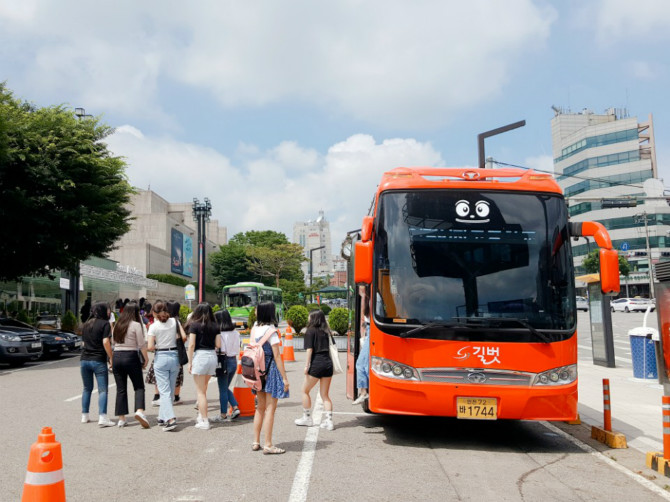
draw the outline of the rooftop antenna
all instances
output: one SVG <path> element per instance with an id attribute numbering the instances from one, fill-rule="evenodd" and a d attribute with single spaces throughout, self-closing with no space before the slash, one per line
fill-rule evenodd
<path id="1" fill-rule="evenodd" d="M 485 138 L 500 134 L 526 125 L 526 120 L 522 120 L 517 122 L 488 131 L 478 134 L 478 139 L 479 168 L 484 169 L 486 161 L 485 154 L 485 149 L 484 140 Z"/>

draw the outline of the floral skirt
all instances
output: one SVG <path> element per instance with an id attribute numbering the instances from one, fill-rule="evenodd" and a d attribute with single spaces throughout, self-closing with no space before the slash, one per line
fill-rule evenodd
<path id="1" fill-rule="evenodd" d="M 275 398 L 281 399 L 289 397 L 289 391 L 284 392 L 284 386 L 282 377 L 274 360 L 270 363 L 270 367 L 262 390 Z"/>

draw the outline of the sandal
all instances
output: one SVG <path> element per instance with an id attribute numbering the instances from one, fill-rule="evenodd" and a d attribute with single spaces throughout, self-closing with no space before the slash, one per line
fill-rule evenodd
<path id="1" fill-rule="evenodd" d="M 286 450 L 275 446 L 265 446 L 263 449 L 263 453 L 267 455 L 268 454 L 281 454 L 285 453 Z"/>
<path id="2" fill-rule="evenodd" d="M 253 451 L 259 451 L 261 448 L 260 443 L 256 442 L 253 442 L 251 447 Z"/>

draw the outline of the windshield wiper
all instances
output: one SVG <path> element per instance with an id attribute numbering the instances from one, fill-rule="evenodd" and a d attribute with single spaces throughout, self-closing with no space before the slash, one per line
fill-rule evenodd
<path id="1" fill-rule="evenodd" d="M 431 328 L 451 328 L 455 327 L 464 328 L 469 328 L 471 327 L 461 323 L 447 322 L 430 322 L 430 323 L 423 325 L 417 327 L 402 333 L 397 336 L 402 337 L 409 337 L 412 335 Z"/>
<path id="2" fill-rule="evenodd" d="M 551 339 L 531 325 L 526 319 L 507 317 L 476 317 L 455 317 L 451 318 L 461 321 L 464 321 L 469 324 L 485 324 L 489 322 L 497 323 L 510 322 L 515 322 L 527 329 L 534 336 L 540 339 L 544 343 L 551 343 Z"/>

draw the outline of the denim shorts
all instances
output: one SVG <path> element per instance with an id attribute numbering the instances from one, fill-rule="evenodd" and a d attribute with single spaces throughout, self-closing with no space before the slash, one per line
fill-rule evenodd
<path id="1" fill-rule="evenodd" d="M 196 350 L 193 359 L 191 373 L 199 375 L 211 375 L 213 376 L 218 365 L 218 361 L 215 350 Z"/>

